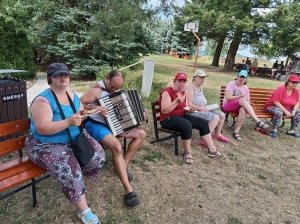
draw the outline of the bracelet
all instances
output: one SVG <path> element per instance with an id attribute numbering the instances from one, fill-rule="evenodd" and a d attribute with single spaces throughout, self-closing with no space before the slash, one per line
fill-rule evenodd
<path id="1" fill-rule="evenodd" d="M 68 128 L 69 127 L 67 119 L 65 119 L 66 128 Z"/>

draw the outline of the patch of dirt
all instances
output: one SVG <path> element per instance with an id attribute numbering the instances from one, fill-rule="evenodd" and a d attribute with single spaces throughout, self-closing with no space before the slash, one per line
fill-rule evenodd
<path id="1" fill-rule="evenodd" d="M 33 78 L 26 81 L 26 89 L 28 89 L 33 86 L 36 82 L 37 79 L 35 78 Z"/>

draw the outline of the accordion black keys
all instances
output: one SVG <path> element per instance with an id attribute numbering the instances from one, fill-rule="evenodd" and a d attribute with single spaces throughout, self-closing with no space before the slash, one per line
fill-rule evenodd
<path id="1" fill-rule="evenodd" d="M 141 97 L 137 89 L 131 89 L 129 90 L 123 90 L 116 92 L 104 97 L 98 99 L 98 104 L 107 107 L 109 110 L 109 114 L 105 119 L 107 123 L 109 128 L 114 136 L 116 136 L 135 127 L 136 127 L 143 123 L 146 123 L 146 118 L 144 112 L 144 106 L 143 108 Z"/>

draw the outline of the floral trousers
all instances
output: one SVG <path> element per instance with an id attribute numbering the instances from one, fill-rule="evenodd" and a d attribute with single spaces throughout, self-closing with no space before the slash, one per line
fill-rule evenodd
<path id="1" fill-rule="evenodd" d="M 267 108 L 266 111 L 274 115 L 272 120 L 273 126 L 277 128 L 279 126 L 281 119 L 284 114 L 282 110 L 279 108 L 275 106 L 271 106 Z M 292 130 L 296 131 L 298 127 L 300 120 L 300 110 L 298 109 L 295 114 L 291 119 L 291 123 L 290 130 Z M 292 112 L 292 109 L 290 109 L 290 112 Z"/>
<path id="2" fill-rule="evenodd" d="M 44 143 L 39 141 L 35 139 L 32 133 L 29 133 L 26 139 L 25 144 L 25 148 L 29 159 L 33 161 L 36 165 L 44 169 L 54 178 L 58 181 L 61 187 L 63 192 L 68 199 L 72 204 L 76 204 L 80 201 L 81 195 L 86 193 L 86 188 L 85 190 L 83 175 L 92 179 L 96 179 L 99 173 L 101 168 L 104 164 L 105 160 L 105 153 L 101 145 L 94 139 L 86 133 L 85 134 L 88 140 L 94 148 L 95 152 L 91 160 L 85 167 L 81 168 L 75 156 L 69 143 Z"/>

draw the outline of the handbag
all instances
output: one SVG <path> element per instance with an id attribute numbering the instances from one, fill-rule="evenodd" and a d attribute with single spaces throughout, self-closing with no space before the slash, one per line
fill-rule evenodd
<path id="1" fill-rule="evenodd" d="M 72 140 L 69 128 L 66 128 L 67 133 L 70 140 L 71 146 L 74 153 L 81 167 L 83 167 L 89 163 L 95 152 L 94 148 L 90 143 L 84 134 L 81 126 L 78 126 L 80 132 L 76 139 L 73 142 Z M 61 115 L 62 119 L 65 119 L 65 116 L 54 92 L 51 90 L 52 93 L 55 99 L 56 103 Z M 70 102 L 70 104 L 74 113 L 76 113 L 76 110 L 74 105 L 68 93 L 66 92 L 67 95 Z"/>

